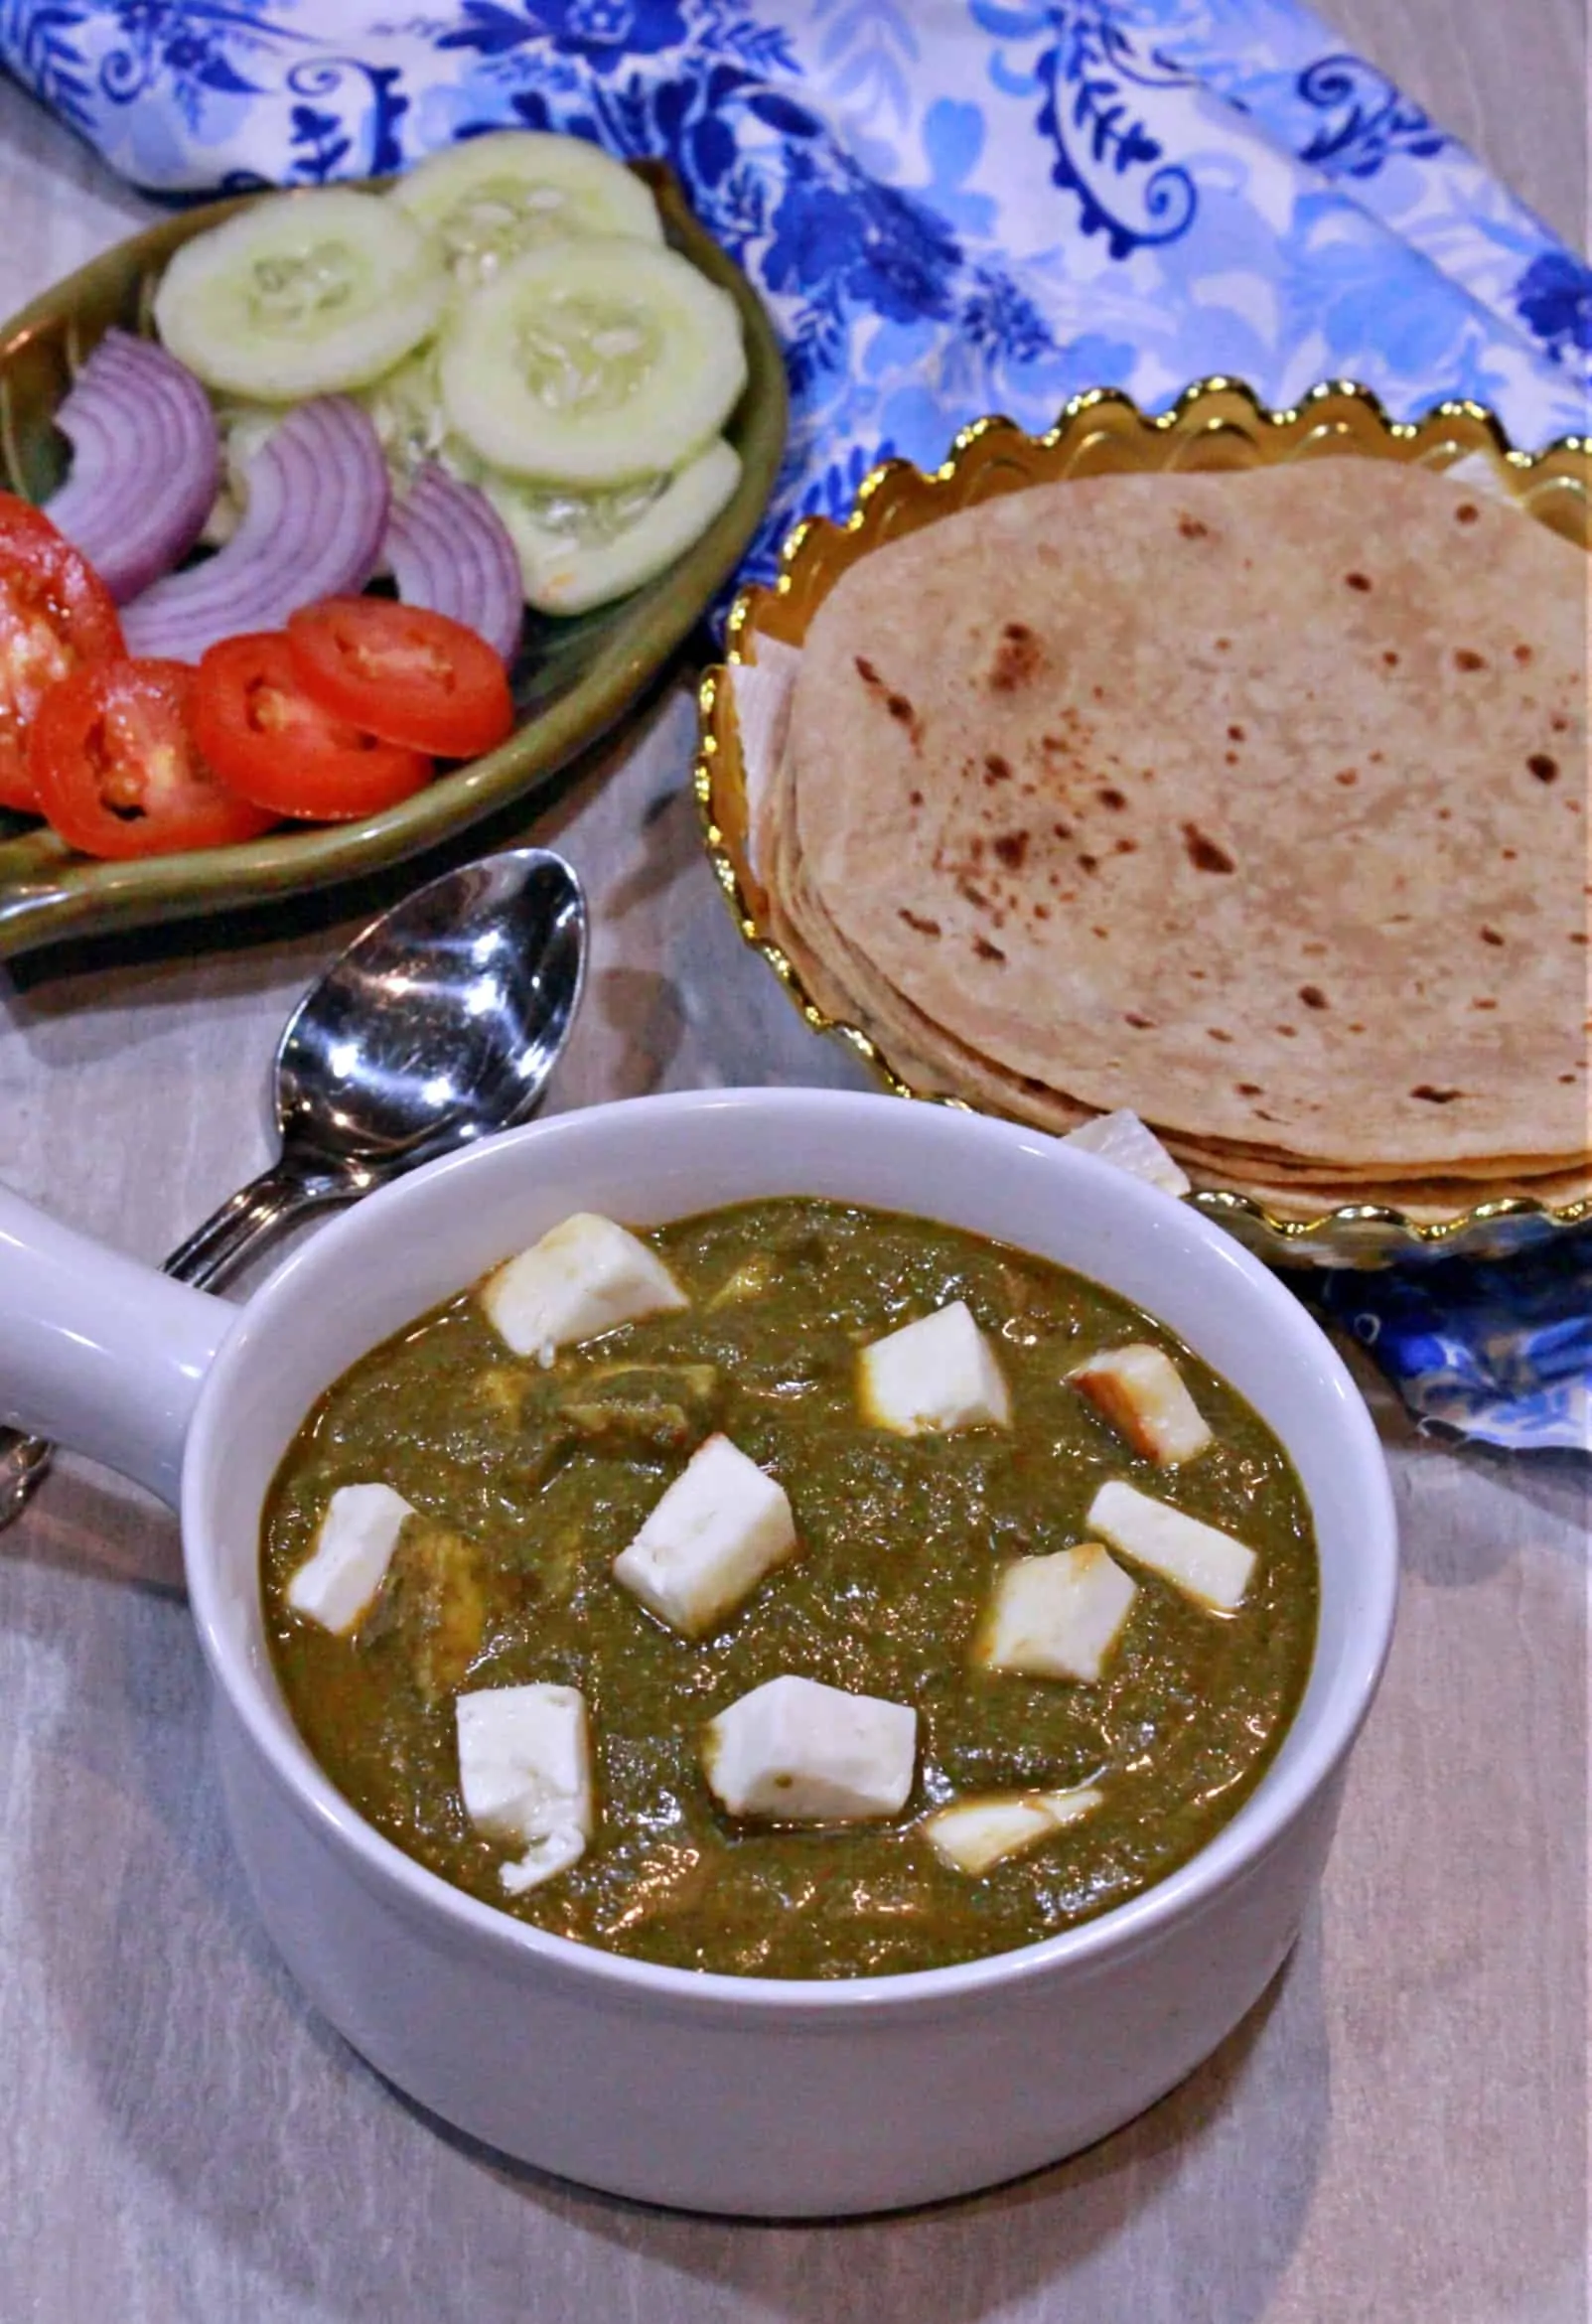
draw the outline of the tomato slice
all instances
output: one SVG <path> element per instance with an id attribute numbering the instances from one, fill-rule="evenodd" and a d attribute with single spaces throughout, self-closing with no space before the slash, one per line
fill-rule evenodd
<path id="1" fill-rule="evenodd" d="M 115 604 L 92 568 L 39 509 L 14 495 L 0 493 L 0 805 L 43 811 L 27 758 L 28 735 L 47 691 L 72 672 L 126 654 Z"/>
<path id="2" fill-rule="evenodd" d="M 504 659 L 474 630 L 439 613 L 382 599 L 333 598 L 291 615 L 288 633 L 294 667 L 305 690 L 332 713 L 390 741 L 450 759 L 470 758 L 493 748 L 512 731 L 513 709 Z"/>
<path id="3" fill-rule="evenodd" d="M 27 759 L 42 810 L 62 837 L 83 853 L 111 860 L 222 845 L 255 837 L 277 819 L 224 789 L 205 762 L 191 732 L 190 711 L 197 673 L 187 662 L 124 658 L 77 670 L 52 686 L 32 723 Z"/>
<path id="4" fill-rule="evenodd" d="M 308 819 L 347 820 L 376 812 L 412 795 L 425 785 L 433 771 L 428 757 L 362 731 L 312 700 L 298 683 L 286 635 L 264 632 L 225 640 L 209 649 L 201 660 L 193 714 L 195 735 L 208 760 L 239 795 L 281 814 Z"/>

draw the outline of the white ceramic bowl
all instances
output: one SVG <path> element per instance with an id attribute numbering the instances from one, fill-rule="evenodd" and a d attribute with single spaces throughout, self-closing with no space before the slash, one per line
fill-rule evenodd
<path id="1" fill-rule="evenodd" d="M 590 2185 L 668 2205 L 769 2217 L 856 2213 L 941 2199 L 1027 2171 L 1096 2140 L 1154 2102 L 1207 2057 L 1262 1992 L 1291 1946 L 1329 1848 L 1347 1756 L 1373 1697 L 1391 1635 L 1397 1553 L 1389 1487 L 1371 1419 L 1337 1356 L 1301 1306 L 1222 1230 L 1117 1170 L 1029 1129 L 894 1098 L 800 1089 L 754 1089 L 639 1099 L 540 1122 L 434 1165 L 323 1228 L 241 1312 L 83 1242 L 0 1190 L 0 1411 L 77 1445 L 181 1503 L 192 1606 L 216 1683 L 219 1758 L 231 1830 L 269 1933 L 317 2006 L 379 2071 L 443 2117 L 512 2155 Z M 1304 1703 L 1276 1759 L 1237 1816 L 1193 1861 L 1138 1898 L 1049 1941 L 962 1966 L 886 1978 L 797 1983 L 694 1974 L 589 1950 L 525 1925 L 453 1889 L 380 1838 L 334 1790 L 302 1745 L 274 1682 L 262 1627 L 258 1573 L 262 1498 L 309 1405 L 356 1358 L 579 1206 L 643 1225 L 783 1192 L 811 1194 L 919 1213 L 1013 1243 L 1091 1276 L 1161 1317 L 1249 1399 L 1286 1444 L 1311 1499 L 1321 1551 L 1320 1635 Z"/>

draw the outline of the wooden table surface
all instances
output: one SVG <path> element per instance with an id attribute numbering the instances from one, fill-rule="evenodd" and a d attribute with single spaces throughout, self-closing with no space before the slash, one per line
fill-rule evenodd
<path id="1" fill-rule="evenodd" d="M 106 1475 L 68 1461 L 0 1550 L 0 2308 L 3 2323 L 403 2324 L 406 2318 L 540 2324 L 1567 2324 L 1586 2317 L 1586 1467 L 1573 1456 L 1519 1461 L 1422 1442 L 1375 1387 L 1400 1500 L 1406 1584 L 1390 1673 L 1359 1754 L 1325 1890 L 1285 1975 L 1222 2053 L 1167 2103 L 1092 2152 L 1016 2187 L 920 2216 L 828 2228 L 765 2228 L 651 2213 L 515 2169 L 419 2117 L 317 2020 L 267 1949 L 223 1833 L 173 1519 Z M 262 1070 L 291 999 L 388 884 L 241 929 L 226 949 L 190 961 L 182 934 L 21 961 L 0 974 L 0 1176 L 110 1242 L 154 1259 L 267 1156 Z M 740 948 L 699 857 L 685 782 L 691 721 L 677 691 L 640 720 L 535 828 L 570 852 L 591 885 L 599 933 L 587 1010 L 554 1102 L 737 1079 L 842 1081 L 846 1065 L 806 1033 Z M 1326 13 L 1576 241 L 1585 207 L 1585 29 L 1576 0 L 1331 0 Z M 0 86 L 0 312 L 130 228 L 146 209 L 13 89 Z"/>

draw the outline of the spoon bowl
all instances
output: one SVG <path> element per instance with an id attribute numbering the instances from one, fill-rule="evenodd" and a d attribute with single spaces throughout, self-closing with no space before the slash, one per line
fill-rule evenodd
<path id="1" fill-rule="evenodd" d="M 274 1093 L 280 1152 L 275 1162 L 231 1197 L 164 1262 L 164 1271 L 189 1284 L 214 1287 L 230 1277 L 266 1238 L 309 1210 L 350 1202 L 413 1168 L 529 1118 L 575 1022 L 584 984 L 588 912 L 577 876 L 559 855 L 531 846 L 457 866 L 403 899 L 363 930 L 304 996 L 283 1030 L 274 1062 Z M 44 1439 L 0 1428 L 0 1528 L 20 1515 L 48 1471 L 53 1447 Z"/>
<path id="2" fill-rule="evenodd" d="M 524 1118 L 538 1100 L 575 1018 L 584 983 L 586 912 L 579 884 L 563 858 L 542 849 L 524 849 L 461 866 L 423 888 L 363 932 L 305 997 L 284 1030 L 276 1060 L 276 1113 L 285 1156 L 359 1178 L 360 1190 Z"/>

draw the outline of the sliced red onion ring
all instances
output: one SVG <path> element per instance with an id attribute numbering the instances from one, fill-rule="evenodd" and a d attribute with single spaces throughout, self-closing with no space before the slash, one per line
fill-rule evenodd
<path id="1" fill-rule="evenodd" d="M 56 425 L 72 446 L 72 465 L 67 482 L 46 507 L 59 531 L 92 564 L 117 602 L 124 603 L 174 567 L 195 543 L 216 497 L 220 471 L 219 435 L 205 389 L 187 367 L 156 344 L 112 328 L 96 346 L 56 414 Z"/>
<path id="2" fill-rule="evenodd" d="M 403 602 L 447 615 L 476 631 L 508 662 L 519 639 L 523 609 L 523 586 L 518 559 L 507 530 L 484 494 L 452 477 L 435 462 L 421 465 L 405 498 L 391 509 L 381 555 Z"/>
<path id="3" fill-rule="evenodd" d="M 325 597 L 359 591 L 371 574 L 386 527 L 389 494 L 387 474 L 375 430 L 362 408 L 344 396 L 313 399 L 292 408 L 247 465 L 247 505 L 234 535 L 213 559 L 148 588 L 123 614 L 123 631 L 131 654 L 197 661 L 218 639 L 282 626 L 292 611 Z"/>

